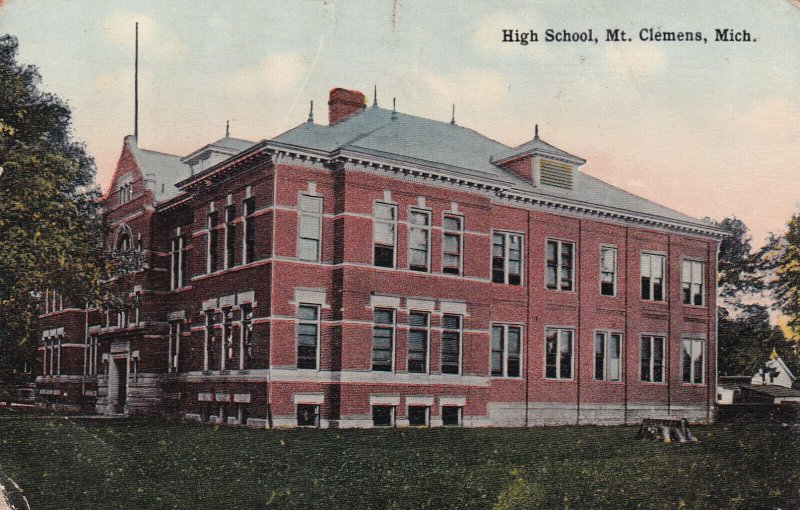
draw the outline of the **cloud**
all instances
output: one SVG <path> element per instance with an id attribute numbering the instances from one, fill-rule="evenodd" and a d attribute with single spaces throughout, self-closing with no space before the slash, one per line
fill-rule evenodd
<path id="1" fill-rule="evenodd" d="M 606 58 L 608 69 L 616 74 L 635 79 L 639 79 L 659 75 L 665 72 L 667 68 L 667 55 L 663 50 L 652 44 L 613 44 L 608 46 Z"/>
<path id="2" fill-rule="evenodd" d="M 163 29 L 160 24 L 150 16 L 130 11 L 121 11 L 103 20 L 103 27 L 104 35 L 108 41 L 132 49 L 135 44 L 135 23 L 139 22 L 139 43 L 140 51 L 150 57 L 161 59 L 178 59 L 184 57 L 186 53 L 186 45 L 177 38 L 170 32 Z"/>
<path id="3" fill-rule="evenodd" d="M 227 80 L 229 88 L 239 92 L 248 93 L 267 88 L 272 92 L 283 93 L 291 91 L 302 79 L 308 71 L 310 64 L 310 60 L 295 52 L 288 51 L 271 54 L 255 65 L 243 68 L 233 73 Z"/>
<path id="4" fill-rule="evenodd" d="M 507 93 L 507 84 L 502 74 L 495 72 L 480 69 L 468 68 L 449 75 L 443 75 L 430 72 L 423 72 L 422 79 L 426 88 L 433 97 L 434 101 L 444 104 L 466 105 L 469 110 L 480 111 L 495 106 L 505 100 Z"/>

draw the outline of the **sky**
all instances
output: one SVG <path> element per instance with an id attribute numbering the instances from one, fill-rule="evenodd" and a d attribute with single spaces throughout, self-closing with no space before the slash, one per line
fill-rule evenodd
<path id="1" fill-rule="evenodd" d="M 66 100 L 72 109 L 75 138 L 85 142 L 98 164 L 97 182 L 106 189 L 126 135 L 133 133 L 134 22 L 140 23 L 140 85 L 139 146 L 182 156 L 224 135 L 226 119 L 231 121 L 231 136 L 255 141 L 273 137 L 306 120 L 311 99 L 315 102 L 315 122 L 327 123 L 327 93 L 333 87 L 357 89 L 371 95 L 376 84 L 380 106 L 389 106 L 396 96 L 398 111 L 448 121 L 455 102 L 456 122 L 513 147 L 530 139 L 537 123 L 543 140 L 588 160 L 582 171 L 637 194 L 696 217 L 738 216 L 751 228 L 754 245 L 759 246 L 768 232 L 780 232 L 800 204 L 800 1 L 768 0 L 703 2 L 549 1 L 535 2 L 299 1 L 293 2 L 229 1 L 116 1 L 0 0 L 0 31 L 19 38 L 19 61 L 39 66 L 44 88 Z M 638 32 L 642 29 L 701 32 L 710 42 L 640 42 Z M 592 30 L 600 44 L 543 42 L 546 29 Z M 502 29 L 536 30 L 541 42 L 525 45 L 502 43 Z M 713 42 L 715 28 L 747 29 L 755 43 Z M 625 29 L 634 40 L 624 43 L 604 43 L 606 28 Z"/>

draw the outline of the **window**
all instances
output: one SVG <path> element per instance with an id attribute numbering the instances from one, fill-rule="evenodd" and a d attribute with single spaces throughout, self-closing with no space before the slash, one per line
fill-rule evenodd
<path id="1" fill-rule="evenodd" d="M 298 310 L 297 343 L 297 368 L 306 369 L 318 369 L 318 364 L 319 315 L 319 307 L 316 305 L 299 305 Z"/>
<path id="2" fill-rule="evenodd" d="M 704 274 L 704 263 L 698 261 L 682 260 L 682 300 L 683 304 L 689 304 L 701 306 L 704 304 L 703 288 Z"/>
<path id="3" fill-rule="evenodd" d="M 522 235 L 507 233 L 493 233 L 492 262 L 492 281 L 495 283 L 504 283 L 512 285 L 521 285 L 522 263 Z"/>
<path id="4" fill-rule="evenodd" d="M 444 374 L 460 374 L 461 364 L 461 335 L 462 317 L 459 315 L 445 314 L 442 318 L 442 341 L 441 372 Z"/>
<path id="5" fill-rule="evenodd" d="M 664 382 L 664 348 L 665 338 L 663 337 L 645 335 L 641 337 L 640 366 L 641 367 L 640 376 L 641 380 L 647 382 Z"/>
<path id="6" fill-rule="evenodd" d="M 442 406 L 441 408 L 442 424 L 445 426 L 461 426 L 462 407 L 458 406 Z"/>
<path id="7" fill-rule="evenodd" d="M 443 246 L 442 273 L 458 275 L 461 274 L 462 246 L 463 232 L 462 218 L 455 216 L 446 215 L 443 219 Z"/>
<path id="8" fill-rule="evenodd" d="M 594 380 L 621 381 L 621 341 L 622 335 L 619 333 L 596 332 L 594 344 L 595 367 L 595 371 Z"/>
<path id="9" fill-rule="evenodd" d="M 697 339 L 682 339 L 682 360 L 683 382 L 691 384 L 702 384 L 704 381 L 704 365 L 703 361 L 704 355 L 704 341 Z"/>
<path id="10" fill-rule="evenodd" d="M 396 233 L 396 206 L 380 202 L 376 202 L 373 207 L 373 231 L 374 253 L 374 265 L 382 267 L 394 267 L 394 252 Z"/>
<path id="11" fill-rule="evenodd" d="M 208 231 L 207 240 L 207 251 L 206 255 L 207 269 L 206 273 L 211 273 L 217 270 L 217 230 L 216 230 L 218 218 L 218 213 L 215 211 L 211 211 L 207 216 L 207 227 Z"/>
<path id="12" fill-rule="evenodd" d="M 612 247 L 601 247 L 600 260 L 600 277 L 601 295 L 608 296 L 616 296 L 617 249 Z"/>
<path id="13" fill-rule="evenodd" d="M 140 319 L 141 297 L 141 291 L 136 291 L 134 295 L 134 324 L 138 326 L 140 323 Z"/>
<path id="14" fill-rule="evenodd" d="M 128 319 L 128 312 L 126 308 L 119 308 L 117 311 L 117 328 L 121 329 L 127 327 Z"/>
<path id="15" fill-rule="evenodd" d="M 411 210 L 409 213 L 409 228 L 408 232 L 409 254 L 409 270 L 428 272 L 429 268 L 430 238 L 430 213 L 425 211 Z"/>
<path id="16" fill-rule="evenodd" d="M 87 370 L 89 375 L 97 375 L 98 359 L 98 337 L 94 335 L 89 337 L 87 346 L 88 350 L 87 357 Z"/>
<path id="17" fill-rule="evenodd" d="M 297 425 L 303 427 L 319 427 L 319 405 L 313 404 L 297 404 Z"/>
<path id="18" fill-rule="evenodd" d="M 255 197 L 251 197 L 244 200 L 243 205 L 244 236 L 243 241 L 243 264 L 253 263 L 254 259 L 255 235 Z"/>
<path id="19" fill-rule="evenodd" d="M 131 251 L 132 245 L 131 238 L 128 233 L 123 233 L 120 237 L 117 243 L 117 252 L 123 253 Z"/>
<path id="20" fill-rule="evenodd" d="M 204 370 L 209 370 L 209 367 L 214 366 L 214 360 L 216 351 L 215 346 L 215 316 L 213 311 L 207 311 L 205 315 L 206 322 L 205 329 Z"/>
<path id="21" fill-rule="evenodd" d="M 169 325 L 169 338 L 168 361 L 168 372 L 179 372 L 179 365 L 178 363 L 180 350 L 181 322 L 171 322 Z"/>
<path id="22" fill-rule="evenodd" d="M 429 323 L 429 314 L 424 312 L 415 312 L 411 311 L 409 315 L 408 354 L 408 372 L 413 373 L 428 373 L 428 368 Z"/>
<path id="23" fill-rule="evenodd" d="M 178 235 L 172 239 L 171 243 L 170 258 L 170 288 L 174 290 L 185 286 L 187 281 L 187 267 L 188 259 L 186 249 L 186 241 L 185 236 L 180 236 L 180 229 L 178 229 Z"/>
<path id="24" fill-rule="evenodd" d="M 545 377 L 548 379 L 572 379 L 573 345 L 574 330 L 569 329 L 549 328 L 546 331 L 545 346 Z"/>
<path id="25" fill-rule="evenodd" d="M 665 256 L 647 253 L 642 253 L 640 266 L 641 274 L 641 296 L 643 300 L 660 301 L 664 301 L 663 282 L 664 278 Z"/>
<path id="26" fill-rule="evenodd" d="M 517 326 L 496 325 L 492 327 L 491 350 L 491 375 L 494 377 L 520 377 L 521 332 L 521 328 Z"/>
<path id="27" fill-rule="evenodd" d="M 126 183 L 118 187 L 120 188 L 118 190 L 119 199 L 119 203 L 122 204 L 126 203 L 132 200 L 132 183 Z"/>
<path id="28" fill-rule="evenodd" d="M 222 325 L 222 336 L 223 342 L 222 346 L 220 370 L 226 370 L 232 368 L 234 366 L 234 352 L 235 354 L 233 335 L 233 312 L 231 308 L 224 308 L 222 311 L 223 324 Z"/>
<path id="29" fill-rule="evenodd" d="M 225 243 L 225 259 L 224 267 L 227 269 L 235 266 L 235 264 L 236 225 L 235 226 L 236 212 L 236 208 L 233 204 L 225 208 L 225 223 L 224 227 Z"/>
<path id="30" fill-rule="evenodd" d="M 574 248 L 574 243 L 570 242 L 554 240 L 548 240 L 546 244 L 546 287 L 553 290 L 568 291 L 574 290 L 573 284 Z"/>
<path id="31" fill-rule="evenodd" d="M 393 367 L 394 316 L 394 311 L 386 309 L 376 309 L 373 313 L 372 356 L 372 370 L 377 371 L 391 371 Z"/>
<path id="32" fill-rule="evenodd" d="M 241 348 L 242 354 L 240 364 L 240 370 L 253 368 L 254 331 L 253 330 L 253 309 L 251 304 L 243 304 L 240 306 L 241 320 Z"/>
<path id="33" fill-rule="evenodd" d="M 427 426 L 429 423 L 429 406 L 408 406 L 408 420 L 410 426 Z"/>
<path id="34" fill-rule="evenodd" d="M 394 425 L 395 410 L 394 406 L 386 405 L 377 405 L 372 407 L 373 426 L 390 427 Z"/>
<path id="35" fill-rule="evenodd" d="M 322 220 L 322 209 L 323 203 L 321 197 L 300 194 L 298 202 L 299 215 L 298 218 L 298 236 L 297 255 L 299 259 L 309 261 L 317 262 L 320 258 L 320 247 Z"/>

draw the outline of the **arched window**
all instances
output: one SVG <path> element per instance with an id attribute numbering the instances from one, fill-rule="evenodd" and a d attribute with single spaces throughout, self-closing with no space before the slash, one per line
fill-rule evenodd
<path id="1" fill-rule="evenodd" d="M 126 232 L 121 235 L 118 240 L 117 245 L 117 251 L 122 252 L 127 252 L 131 250 L 131 240 L 130 235 Z"/>

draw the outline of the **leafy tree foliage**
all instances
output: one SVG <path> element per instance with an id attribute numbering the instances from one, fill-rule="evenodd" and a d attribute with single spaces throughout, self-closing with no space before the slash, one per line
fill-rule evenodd
<path id="1" fill-rule="evenodd" d="M 800 213 L 796 213 L 788 220 L 786 233 L 781 236 L 772 236 L 762 251 L 763 268 L 774 271 L 774 277 L 769 283 L 769 287 L 774 299 L 775 305 L 788 319 L 788 325 L 793 332 L 796 340 L 800 340 L 796 332 L 800 332 Z"/>
<path id="2" fill-rule="evenodd" d="M 73 140 L 71 129 L 71 113 L 66 103 L 55 96 L 39 90 L 41 79 L 36 66 L 19 64 L 16 60 L 18 45 L 16 38 L 7 35 L 0 37 L 0 165 L 5 169 L 0 179 L 0 369 L 18 368 L 32 356 L 36 343 L 36 303 L 42 289 L 58 289 L 66 301 L 80 306 L 99 295 L 98 277 L 106 272 L 107 264 L 103 252 L 101 218 L 99 212 L 99 192 L 94 184 L 95 166 L 84 145 Z"/>
<path id="3" fill-rule="evenodd" d="M 767 306 L 759 304 L 741 305 L 738 315 L 734 317 L 723 307 L 719 308 L 718 336 L 719 340 L 719 355 L 718 368 L 720 375 L 753 375 L 763 366 L 774 347 L 785 358 L 788 345 L 781 329 L 770 324 L 769 310 Z"/>
<path id="4" fill-rule="evenodd" d="M 719 251 L 718 282 L 720 295 L 727 306 L 737 306 L 744 294 L 748 294 L 763 291 L 765 286 L 763 277 L 759 271 L 759 253 L 753 253 L 749 231 L 746 225 L 739 219 L 735 217 L 729 217 L 717 222 L 718 226 L 728 231 L 730 235 L 722 240 Z"/>

